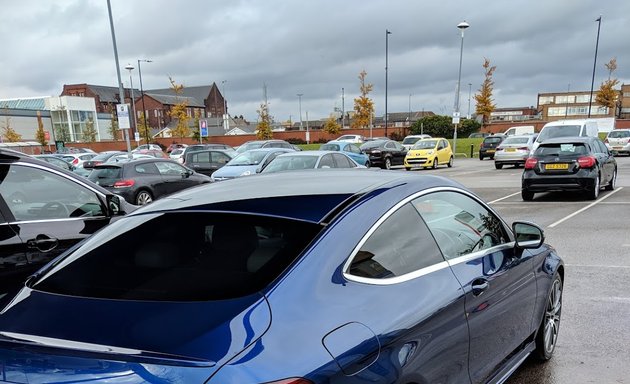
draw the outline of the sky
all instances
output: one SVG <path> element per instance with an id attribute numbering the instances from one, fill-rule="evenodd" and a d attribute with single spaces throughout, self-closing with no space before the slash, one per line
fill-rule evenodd
<path id="1" fill-rule="evenodd" d="M 427 111 L 450 116 L 454 110 L 462 38 L 457 25 L 464 20 L 471 26 L 464 31 L 461 73 L 460 112 L 468 114 L 470 97 L 478 91 L 484 79 L 483 59 L 495 66 L 493 98 L 497 108 L 536 106 L 538 93 L 590 90 L 595 58 L 595 90 L 610 75 L 604 64 L 616 57 L 618 68 L 612 75 L 623 83 L 630 83 L 630 1 L 626 0 L 466 0 L 312 0 L 222 0 L 110 0 L 123 86 L 139 89 L 138 58 L 153 61 L 141 63 L 143 89 L 169 88 L 169 77 L 184 87 L 217 84 L 227 100 L 229 112 L 255 122 L 266 90 L 270 113 L 278 121 L 299 121 L 301 111 L 303 120 L 325 119 L 336 109 L 351 110 L 359 91 L 359 72 L 367 71 L 366 81 L 373 85 L 372 97 L 378 117 L 384 115 L 386 94 L 388 112 Z M 3 0 L 1 10 L 0 99 L 60 95 L 64 84 L 84 83 L 117 87 L 118 81 L 106 0 Z M 124 68 L 130 62 L 136 68 L 130 72 Z M 475 103 L 472 98 L 470 108 L 474 113 Z"/>

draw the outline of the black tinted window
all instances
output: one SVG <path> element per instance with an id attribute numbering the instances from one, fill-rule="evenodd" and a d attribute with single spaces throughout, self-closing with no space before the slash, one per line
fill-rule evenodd
<path id="1" fill-rule="evenodd" d="M 360 249 L 350 265 L 350 274 L 357 276 L 377 279 L 390 278 L 403 275 L 444 261 L 435 242 L 421 217 L 411 204 L 406 204 L 395 212 L 382 223 L 367 240 Z"/>
<path id="2" fill-rule="evenodd" d="M 297 257 L 320 229 L 318 225 L 287 220 L 247 215 L 242 216 L 225 214 L 174 212 L 125 217 L 92 237 L 79 249 L 63 261 L 34 285 L 34 289 L 61 294 L 77 296 L 134 300 L 156 300 L 195 301 L 227 299 L 251 294 L 263 288 L 276 278 Z M 186 223 L 186 225 L 173 225 L 173 223 Z"/>
<path id="3" fill-rule="evenodd" d="M 588 150 L 586 146 L 582 143 L 564 143 L 562 144 L 544 144 L 538 147 L 535 152 L 534 155 L 542 157 L 547 156 L 559 156 L 582 155 L 587 154 Z"/>

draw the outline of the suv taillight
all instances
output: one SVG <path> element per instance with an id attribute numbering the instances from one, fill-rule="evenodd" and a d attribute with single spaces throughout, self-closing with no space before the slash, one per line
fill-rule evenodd
<path id="1" fill-rule="evenodd" d="M 586 157 L 582 157 L 578 158 L 578 164 L 580 168 L 591 168 L 595 166 L 596 165 L 596 161 L 595 157 L 591 156 L 584 156 Z"/>
<path id="2" fill-rule="evenodd" d="M 531 157 L 530 157 L 526 160 L 524 168 L 527 169 L 533 169 L 536 165 L 538 161 L 538 159 Z"/>
<path id="3" fill-rule="evenodd" d="M 123 179 L 125 180 L 120 180 L 115 182 L 113 186 L 116 188 L 132 187 L 135 183 L 136 182 L 132 179 Z"/>

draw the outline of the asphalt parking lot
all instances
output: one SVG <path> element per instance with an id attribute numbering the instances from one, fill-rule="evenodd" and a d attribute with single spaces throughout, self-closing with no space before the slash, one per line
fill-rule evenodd
<path id="1" fill-rule="evenodd" d="M 630 383 L 630 289 L 630 201 L 630 157 L 617 157 L 618 167 L 617 188 L 613 191 L 602 191 L 598 199 L 594 201 L 585 200 L 580 194 L 558 193 L 536 194 L 533 202 L 523 202 L 520 195 L 520 180 L 522 168 L 507 167 L 496 171 L 492 160 L 456 159 L 454 167 L 434 170 L 420 170 L 412 172 L 438 174 L 455 179 L 471 189 L 489 203 L 509 223 L 516 219 L 536 222 L 545 229 L 546 241 L 555 247 L 566 263 L 563 308 L 559 339 L 554 356 L 548 364 L 541 364 L 530 359 L 508 380 L 508 384 Z"/>

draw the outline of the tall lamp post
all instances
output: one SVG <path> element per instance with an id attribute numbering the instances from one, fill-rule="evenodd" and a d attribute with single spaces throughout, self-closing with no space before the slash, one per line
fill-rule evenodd
<path id="1" fill-rule="evenodd" d="M 391 33 L 390 31 L 386 29 L 386 50 L 385 77 L 385 137 L 387 137 L 388 121 L 388 38 Z"/>
<path id="2" fill-rule="evenodd" d="M 153 60 L 145 59 L 139 59 L 137 60 L 139 72 L 139 77 L 141 89 L 141 95 L 143 111 L 144 122 L 145 134 L 146 143 L 148 146 L 149 142 L 149 125 L 147 120 L 145 103 L 144 98 L 143 86 L 142 82 L 141 67 L 140 63 L 143 62 L 151 63 L 152 61 Z"/>
<path id="3" fill-rule="evenodd" d="M 300 126 L 300 130 L 303 130 L 303 123 L 301 111 L 301 97 L 304 95 L 301 93 L 297 94 L 297 95 L 299 99 L 299 108 Z"/>
<path id="4" fill-rule="evenodd" d="M 460 116 L 460 93 L 461 73 L 463 52 L 464 36 L 464 30 L 470 26 L 465 20 L 457 25 L 457 27 L 461 32 L 461 38 L 460 55 L 459 64 L 458 79 L 455 98 L 455 110 L 453 116 L 454 131 L 453 140 L 453 153 L 456 154 L 457 134 L 457 130 L 459 122 Z"/>
<path id="5" fill-rule="evenodd" d="M 221 85 L 222 83 L 222 89 L 224 106 L 223 113 L 223 119 L 224 131 L 228 132 L 229 128 L 229 118 L 227 112 L 227 105 L 225 89 L 225 83 L 227 83 L 227 80 L 222 80 Z"/>
<path id="6" fill-rule="evenodd" d="M 135 108 L 135 101 L 133 84 L 132 77 L 132 70 L 136 68 L 135 67 L 129 63 L 125 68 L 129 71 L 130 81 L 131 103 L 131 111 L 133 115 L 133 129 L 134 127 L 136 133 L 138 132 L 137 127 L 137 116 Z"/>
<path id="7" fill-rule="evenodd" d="M 600 32 L 601 22 L 602 16 L 600 15 L 595 21 L 599 22 L 598 23 L 597 35 L 594 62 L 593 70 L 592 75 L 592 80 L 590 92 L 589 103 L 588 112 L 588 116 L 586 117 L 590 118 L 591 114 L 591 107 L 593 95 L 594 80 L 596 67 L 597 57 L 598 47 Z"/>
<path id="8" fill-rule="evenodd" d="M 468 104 L 468 108 L 467 119 L 471 119 L 471 90 L 472 84 L 470 83 L 468 83 L 469 87 Z"/>

